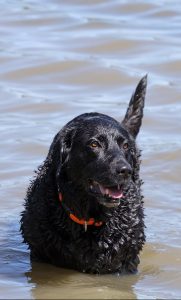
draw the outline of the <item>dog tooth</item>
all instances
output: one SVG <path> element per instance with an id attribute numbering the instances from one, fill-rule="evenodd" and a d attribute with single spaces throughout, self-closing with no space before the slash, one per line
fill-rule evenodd
<path id="1" fill-rule="evenodd" d="M 105 194 L 108 195 L 109 195 L 109 189 L 105 189 Z"/>

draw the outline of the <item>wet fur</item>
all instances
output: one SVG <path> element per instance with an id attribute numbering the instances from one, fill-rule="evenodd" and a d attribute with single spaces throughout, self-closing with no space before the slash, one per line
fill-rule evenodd
<path id="1" fill-rule="evenodd" d="M 36 177 L 31 183 L 28 189 L 25 201 L 25 207 L 21 219 L 21 230 L 24 240 L 29 246 L 31 259 L 47 262 L 63 267 L 75 269 L 84 272 L 93 273 L 136 272 L 139 261 L 139 253 L 145 241 L 144 226 L 143 199 L 141 192 L 141 181 L 139 177 L 140 161 L 140 151 L 136 148 L 135 139 L 141 126 L 146 88 L 146 77 L 144 77 L 138 85 L 132 97 L 124 120 L 120 123 L 108 116 L 96 113 L 89 113 L 79 116 L 64 126 L 54 138 L 47 157 L 36 173 Z M 124 197 L 118 207 L 110 208 L 100 204 L 94 195 L 87 191 L 87 178 L 93 176 L 99 180 L 114 182 L 118 182 L 118 176 L 114 178 L 116 163 L 122 166 L 123 162 L 131 166 L 132 174 L 130 180 L 123 180 L 128 183 L 124 186 Z M 117 151 L 113 159 L 108 162 L 108 155 L 105 149 L 95 159 L 91 149 L 86 151 L 81 149 L 85 139 L 92 134 L 93 130 L 101 131 L 111 145 L 110 137 L 117 132 L 128 141 L 130 146 L 126 154 L 122 151 L 112 146 L 108 147 Z M 63 200 L 79 218 L 87 219 L 93 217 L 98 221 L 104 221 L 101 227 L 89 226 L 86 232 L 84 226 L 77 224 L 70 219 L 67 212 L 61 204 L 58 197 L 59 189 L 63 195 Z M 110 169 L 109 175 L 105 170 Z M 106 166 L 102 166 L 104 160 Z M 96 164 L 91 161 L 97 160 Z M 106 156 L 100 159 L 101 155 Z M 101 167 L 103 171 L 101 176 Z"/>

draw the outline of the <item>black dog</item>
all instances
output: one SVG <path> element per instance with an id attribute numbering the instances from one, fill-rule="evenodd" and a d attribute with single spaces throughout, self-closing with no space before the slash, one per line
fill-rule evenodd
<path id="1" fill-rule="evenodd" d="M 144 102 L 147 80 L 146 75 L 138 85 L 132 97 L 124 119 L 121 123 L 106 115 L 95 113 L 88 113 L 78 116 L 63 127 L 54 138 L 47 157 L 43 165 L 39 167 L 36 178 L 31 184 L 28 190 L 24 210 L 21 220 L 21 228 L 22 234 L 31 251 L 31 258 L 49 262 L 61 267 L 72 268 L 84 272 L 94 273 L 135 272 L 139 261 L 138 255 L 145 241 L 144 229 L 143 198 L 140 191 L 141 183 L 139 177 L 140 153 L 135 144 L 135 139 L 139 131 L 142 122 Z"/>

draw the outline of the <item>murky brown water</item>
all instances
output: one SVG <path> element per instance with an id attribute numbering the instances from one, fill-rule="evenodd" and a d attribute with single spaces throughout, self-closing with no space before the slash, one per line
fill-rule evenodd
<path id="1" fill-rule="evenodd" d="M 181 295 L 181 262 L 180 181 L 181 175 L 180 158 L 181 140 L 180 133 L 181 97 L 181 0 L 134 0 L 95 0 L 85 1 L 81 0 L 55 1 L 16 0 L 12 1 L 1 0 L 0 37 L 0 77 L 1 145 L 0 149 L 1 167 L 0 181 L 1 197 L 0 207 L 1 211 L 0 220 L 0 298 L 37 299 L 42 298 L 115 299 L 137 298 L 141 299 L 172 298 L 179 299 Z M 144 123 L 138 141 L 143 153 L 142 176 L 145 182 L 144 188 L 146 212 L 146 225 L 147 243 L 141 256 L 141 262 L 138 274 L 127 276 L 91 276 L 42 264 L 30 265 L 28 249 L 21 242 L 19 231 L 19 217 L 26 189 L 35 169 L 44 159 L 54 135 L 70 118 L 87 111 L 96 111 L 109 114 L 118 119 L 123 116 L 129 99 L 136 84 L 146 72 L 149 76 Z"/>

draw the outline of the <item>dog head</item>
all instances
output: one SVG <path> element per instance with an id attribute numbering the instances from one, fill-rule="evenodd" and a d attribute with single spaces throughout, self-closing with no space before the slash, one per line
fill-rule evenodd
<path id="1" fill-rule="evenodd" d="M 67 124 L 62 130 L 61 145 L 61 161 L 59 169 L 57 173 L 57 182 L 59 182 L 59 177 L 61 170 L 64 170 L 67 180 L 96 198 L 99 203 L 107 207 L 114 207 L 118 206 L 122 197 L 124 197 L 124 191 L 132 179 L 134 182 L 134 164 L 136 148 L 135 140 L 140 128 L 142 120 L 147 81 L 146 75 L 139 83 L 130 101 L 125 117 L 121 123 L 117 121 L 109 116 L 97 113 L 88 113 L 78 116 Z"/>

